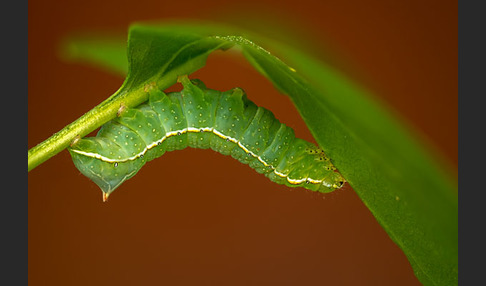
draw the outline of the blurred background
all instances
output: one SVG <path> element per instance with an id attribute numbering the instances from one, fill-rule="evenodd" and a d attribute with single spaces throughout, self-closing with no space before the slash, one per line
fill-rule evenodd
<path id="1" fill-rule="evenodd" d="M 29 285 L 317 285 L 420 285 L 402 251 L 394 244 L 350 186 L 326 195 L 278 185 L 233 159 L 208 150 L 187 149 L 168 153 L 146 165 L 136 176 L 114 192 L 107 203 L 102 203 L 101 191 L 75 168 L 67 151 L 62 152 L 31 171 L 28 176 Z M 303 37 L 301 42 L 321 59 L 332 64 L 381 99 L 414 127 L 417 134 L 443 162 L 445 168 L 457 174 L 457 1 L 308 1 L 193 1 L 72 1 L 47 0 L 28 2 L 28 147 L 33 147 L 98 104 L 118 89 L 125 78 L 87 64 L 69 63 L 58 57 L 58 45 L 63 38 L 79 31 L 113 31 L 124 35 L 133 21 L 191 18 L 237 23 L 248 27 L 265 26 L 265 32 L 280 37 L 282 30 Z M 315 142 L 290 100 L 277 92 L 269 82 L 240 57 L 219 52 L 211 54 L 205 67 L 190 77 L 202 79 L 209 88 L 226 90 L 237 86 L 243 88 L 254 102 L 271 110 L 280 121 L 294 128 L 297 136 Z"/>

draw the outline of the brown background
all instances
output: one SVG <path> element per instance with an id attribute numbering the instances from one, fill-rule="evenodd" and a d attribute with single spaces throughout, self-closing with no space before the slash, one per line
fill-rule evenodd
<path id="1" fill-rule="evenodd" d="M 404 254 L 390 239 L 350 187 L 324 196 L 301 189 L 292 189 L 277 185 L 231 158 L 206 150 L 187 149 L 169 153 L 145 166 L 140 173 L 113 194 L 108 203 L 101 203 L 101 194 L 96 185 L 81 175 L 74 166 L 67 151 L 62 152 L 29 173 L 29 285 L 317 285 L 419 285 Z M 291 25 L 299 25 L 318 40 L 317 50 L 335 52 L 341 59 L 331 58 L 350 76 L 374 92 L 410 121 L 450 164 L 453 171 L 457 171 L 457 1 L 345 1 L 265 1 L 242 1 L 226 4 L 222 1 L 85 1 L 29 0 L 29 51 L 28 144 L 30 148 L 74 120 L 117 90 L 124 79 L 87 65 L 65 63 L 56 56 L 56 45 L 63 36 L 77 30 L 118 29 L 124 32 L 131 21 L 185 17 L 214 19 L 223 12 L 230 19 L 235 11 L 257 10 L 263 15 L 272 16 Z M 209 57 L 207 66 L 193 76 L 203 79 L 209 87 L 222 90 L 241 86 L 257 104 L 271 109 L 280 120 L 293 127 L 299 137 L 312 140 L 310 133 L 289 100 L 279 95 L 267 81 L 242 60 L 218 53 Z"/>

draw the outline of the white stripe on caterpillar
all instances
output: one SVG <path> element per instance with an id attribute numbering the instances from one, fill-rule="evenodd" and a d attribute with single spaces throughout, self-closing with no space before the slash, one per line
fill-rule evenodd
<path id="1" fill-rule="evenodd" d="M 123 159 L 114 159 L 95 153 L 90 152 L 86 152 L 79 150 L 73 149 L 72 151 L 79 154 L 87 157 L 94 158 L 98 159 L 104 162 L 113 163 L 117 164 L 138 159 L 151 149 L 157 146 L 163 142 L 169 137 L 176 136 L 189 132 L 197 133 L 202 132 L 210 132 L 225 140 L 232 142 L 236 144 L 247 154 L 252 156 L 258 160 L 266 167 L 271 168 L 274 173 L 279 176 L 286 179 L 290 184 L 298 185 L 307 182 L 315 184 L 322 184 L 325 180 L 316 180 L 311 178 L 293 179 L 289 178 L 287 174 L 282 173 L 276 170 L 276 167 L 266 162 L 259 156 L 258 156 L 249 150 L 238 140 L 234 138 L 227 136 L 215 129 L 211 127 L 202 127 L 197 128 L 193 127 L 189 127 L 179 130 L 168 132 L 160 139 L 150 144 L 143 150 L 139 153 L 131 157 Z M 328 183 L 324 185 L 327 187 L 333 187 Z"/>

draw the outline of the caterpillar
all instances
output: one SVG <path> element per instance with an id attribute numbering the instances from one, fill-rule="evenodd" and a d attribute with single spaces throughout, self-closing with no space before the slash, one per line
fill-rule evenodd
<path id="1" fill-rule="evenodd" d="M 242 89 L 236 88 L 223 92 L 206 88 L 202 81 L 195 79 L 191 80 L 186 76 L 179 76 L 178 81 L 182 83 L 183 88 L 180 92 L 164 93 L 153 85 L 147 85 L 145 89 L 149 96 L 149 101 L 134 108 L 120 108 L 118 116 L 102 126 L 96 136 L 75 140 L 68 149 L 78 170 L 98 185 L 103 192 L 103 201 L 107 200 L 109 195 L 125 181 L 134 176 L 145 163 L 163 155 L 167 151 L 181 150 L 188 147 L 213 150 L 225 155 L 229 155 L 268 177 L 273 182 L 293 187 L 303 187 L 310 190 L 326 193 L 342 187 L 345 180 L 321 149 L 309 142 L 295 137 L 293 129 L 279 122 L 270 111 L 251 102 Z"/>

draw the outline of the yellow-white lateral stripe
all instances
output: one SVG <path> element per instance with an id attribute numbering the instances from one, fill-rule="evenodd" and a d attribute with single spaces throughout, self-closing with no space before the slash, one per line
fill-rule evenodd
<path id="1" fill-rule="evenodd" d="M 271 165 L 266 162 L 259 156 L 255 154 L 248 149 L 238 140 L 234 138 L 227 136 L 222 133 L 211 127 L 206 127 L 198 128 L 192 127 L 188 127 L 183 129 L 174 131 L 168 132 L 160 139 L 150 144 L 143 150 L 139 153 L 131 157 L 123 159 L 114 159 L 106 157 L 96 153 L 89 152 L 73 149 L 70 151 L 83 155 L 87 157 L 95 158 L 105 162 L 112 163 L 121 163 L 135 160 L 143 156 L 146 152 L 160 144 L 168 138 L 174 136 L 180 135 L 189 132 L 210 132 L 225 140 L 232 142 L 238 145 L 245 153 L 249 154 L 258 160 L 266 167 L 270 167 L 276 175 L 286 179 L 290 184 L 294 184 L 296 185 L 308 182 L 315 184 L 320 184 L 324 182 L 323 180 L 317 180 L 309 178 L 296 179 L 292 179 L 287 176 L 289 175 L 277 171 L 275 167 Z M 331 184 L 324 184 L 328 187 L 331 187 Z"/>

